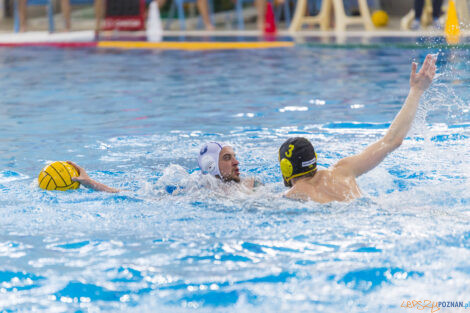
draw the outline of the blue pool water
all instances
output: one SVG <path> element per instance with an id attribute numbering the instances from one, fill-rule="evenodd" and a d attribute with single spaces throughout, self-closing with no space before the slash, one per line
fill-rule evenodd
<path id="1" fill-rule="evenodd" d="M 470 54 L 468 49 L 411 49 L 387 45 L 368 48 L 340 48 L 302 44 L 294 48 L 257 51 L 180 52 L 29 48 L 30 49 L 0 49 L 0 312 L 296 312 L 403 312 L 403 300 L 468 301 L 470 243 L 470 115 L 469 110 Z M 305 136 L 314 142 L 322 168 L 330 166 L 339 159 L 358 152 L 382 136 L 406 97 L 411 60 L 422 60 L 427 52 L 440 53 L 437 79 L 425 95 L 412 130 L 402 146 L 373 171 L 358 179 L 365 197 L 352 202 L 323 205 L 282 199 L 283 187 L 277 163 L 277 149 L 288 136 Z M 251 194 L 200 175 L 195 157 L 201 145 L 210 140 L 228 141 L 236 148 L 243 177 L 256 176 L 266 184 Z M 38 189 L 36 179 L 41 168 L 52 160 L 72 160 L 85 167 L 93 178 L 126 191 L 120 194 L 98 193 L 83 188 L 72 192 L 49 192 Z"/>

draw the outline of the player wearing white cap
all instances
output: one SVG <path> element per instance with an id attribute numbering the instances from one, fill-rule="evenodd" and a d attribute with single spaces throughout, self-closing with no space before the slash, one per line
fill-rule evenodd
<path id="1" fill-rule="evenodd" d="M 198 163 L 202 173 L 205 174 L 209 174 L 226 182 L 232 182 L 241 183 L 248 188 L 252 188 L 257 186 L 259 182 L 253 178 L 246 178 L 242 180 L 240 177 L 239 162 L 236 157 L 233 147 L 225 143 L 213 142 L 208 142 L 201 147 L 198 157 Z"/>

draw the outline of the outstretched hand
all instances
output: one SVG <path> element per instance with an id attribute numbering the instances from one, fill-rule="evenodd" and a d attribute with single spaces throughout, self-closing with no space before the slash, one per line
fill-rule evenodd
<path id="1" fill-rule="evenodd" d="M 422 67 L 417 74 L 417 63 L 413 62 L 412 65 L 412 69 L 410 79 L 410 88 L 415 88 L 421 91 L 425 91 L 430 85 L 435 75 L 436 69 L 436 64 L 437 58 L 429 53 L 424 62 Z"/>
<path id="2" fill-rule="evenodd" d="M 77 177 L 73 177 L 72 180 L 78 182 L 84 186 L 91 189 L 98 191 L 103 191 L 111 193 L 116 193 L 120 192 L 120 190 L 115 188 L 109 187 L 90 178 L 84 169 L 73 162 L 69 161 L 66 162 L 71 165 L 76 169 L 79 174 L 79 176 Z"/>
<path id="3" fill-rule="evenodd" d="M 88 183 L 90 180 L 90 178 L 86 172 L 84 168 L 81 167 L 75 163 L 71 161 L 67 161 L 67 163 L 73 166 L 77 171 L 79 175 L 80 176 L 74 177 L 72 177 L 72 181 L 75 181 L 80 183 L 84 185 L 87 185 L 87 181 Z"/>

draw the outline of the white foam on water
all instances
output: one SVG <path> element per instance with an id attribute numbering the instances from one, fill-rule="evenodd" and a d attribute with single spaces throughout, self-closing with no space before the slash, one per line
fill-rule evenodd
<path id="1" fill-rule="evenodd" d="M 0 173 L 0 184 L 5 183 L 7 183 L 20 180 L 24 180 L 30 178 L 27 175 L 20 173 L 8 171 L 3 171 L 1 172 Z"/>

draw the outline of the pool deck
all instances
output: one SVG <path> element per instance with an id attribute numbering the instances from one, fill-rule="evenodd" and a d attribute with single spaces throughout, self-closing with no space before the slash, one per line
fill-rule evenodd
<path id="1" fill-rule="evenodd" d="M 328 31 L 321 31 L 317 28 L 307 29 L 293 33 L 288 31 L 283 23 L 279 26 L 276 35 L 268 38 L 260 31 L 256 30 L 254 23 L 247 23 L 246 30 L 241 31 L 234 29 L 228 29 L 226 24 L 216 24 L 216 31 L 194 30 L 181 31 L 177 30 L 165 30 L 163 34 L 164 42 L 172 42 L 176 41 L 185 42 L 238 42 L 236 46 L 240 46 L 240 42 L 271 42 L 264 46 L 265 48 L 276 47 L 280 46 L 272 43 L 277 42 L 282 46 L 287 42 L 303 43 L 310 38 L 324 39 L 324 43 L 335 43 L 339 44 L 346 43 L 351 38 L 361 38 L 362 42 L 367 44 L 371 39 L 384 37 L 395 38 L 414 38 L 443 37 L 444 32 L 435 30 L 404 31 L 399 29 L 400 17 L 391 17 L 388 26 L 371 31 L 366 31 L 359 27 L 354 27 L 344 32 Z M 95 37 L 94 26 L 94 19 L 72 14 L 72 32 L 65 32 L 63 28 L 63 21 L 59 13 L 54 17 L 57 32 L 51 33 L 47 31 L 47 21 L 45 17 L 32 18 L 28 20 L 29 31 L 22 33 L 13 33 L 13 19 L 5 19 L 0 22 L 0 46 L 14 47 L 19 46 L 40 46 L 49 45 L 65 47 L 92 46 L 104 41 L 147 42 L 145 32 L 101 32 L 99 38 Z M 470 35 L 470 28 L 461 30 L 461 42 L 467 42 Z M 198 20 L 190 17 L 187 21 L 188 26 L 194 28 Z M 155 49 L 165 49 L 167 45 L 161 43 L 151 46 Z M 245 48 L 263 48 L 264 45 L 250 45 Z M 128 48 L 139 48 L 134 45 Z M 174 45 L 169 49 L 175 49 Z M 124 48 L 120 46 L 115 48 Z M 230 46 L 224 47 L 230 49 Z"/>

